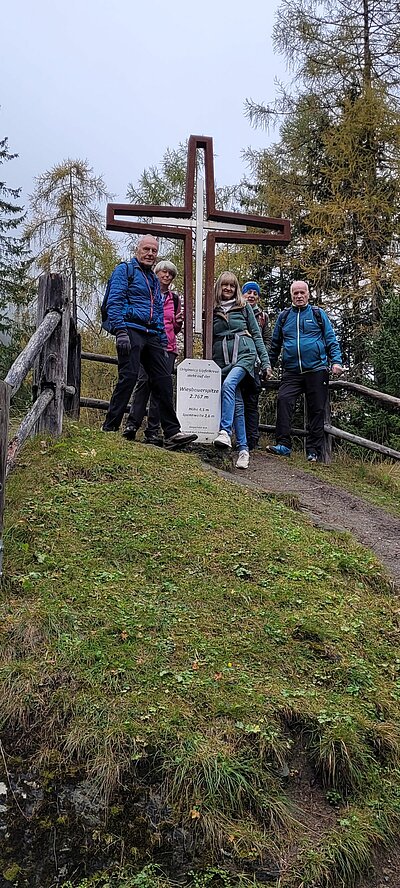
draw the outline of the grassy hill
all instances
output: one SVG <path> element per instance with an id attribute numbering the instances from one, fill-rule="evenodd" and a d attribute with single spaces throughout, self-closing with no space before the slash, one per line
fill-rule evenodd
<path id="1" fill-rule="evenodd" d="M 277 498 L 249 493 L 206 472 L 195 455 L 168 453 L 73 425 L 62 439 L 29 444 L 9 484 L 5 541 L 5 577 L 1 598 L 0 711 L 3 765 L 0 776 L 14 787 L 0 868 L 5 884 L 37 886 L 67 885 L 130 888 L 165 888 L 178 884 L 196 888 L 265 885 L 287 888 L 324 888 L 353 885 L 379 847 L 394 840 L 400 829 L 399 719 L 400 659 L 398 602 L 374 557 L 345 535 L 318 531 Z M 29 812 L 24 806 L 21 777 L 35 786 Z"/>

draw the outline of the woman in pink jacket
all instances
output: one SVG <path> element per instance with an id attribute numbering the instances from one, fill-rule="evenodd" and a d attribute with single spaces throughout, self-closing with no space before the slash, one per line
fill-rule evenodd
<path id="1" fill-rule="evenodd" d="M 172 375 L 178 350 L 177 348 L 176 335 L 181 331 L 183 322 L 183 315 L 180 298 L 176 292 L 172 291 L 170 287 L 177 274 L 177 268 L 173 263 L 167 260 L 162 260 L 155 266 L 154 271 L 160 282 L 161 295 L 163 300 L 164 322 L 168 342 L 167 353 L 169 371 Z M 159 445 L 163 445 L 163 439 L 159 437 L 160 419 L 158 403 L 151 391 L 148 377 L 143 367 L 141 366 L 125 430 L 129 430 L 129 439 L 133 440 L 144 418 L 149 397 L 150 395 L 147 424 L 144 434 L 146 443 Z"/>

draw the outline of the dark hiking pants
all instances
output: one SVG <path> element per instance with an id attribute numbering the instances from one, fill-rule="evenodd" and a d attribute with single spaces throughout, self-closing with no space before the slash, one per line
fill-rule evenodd
<path id="1" fill-rule="evenodd" d="M 148 402 L 150 397 L 148 412 L 147 426 L 145 432 L 145 437 L 155 437 L 158 435 L 160 423 L 160 412 L 158 402 L 156 397 L 152 391 L 148 374 L 142 365 L 141 365 L 137 382 L 135 389 L 131 408 L 127 422 L 139 430 L 145 415 Z M 174 368 L 176 354 L 172 352 L 167 352 L 166 357 L 169 371 L 171 376 Z"/>
<path id="2" fill-rule="evenodd" d="M 261 389 L 261 384 L 259 374 L 256 369 L 254 378 L 247 374 L 240 387 L 241 389 L 244 403 L 245 419 L 246 434 L 249 450 L 251 451 L 255 449 L 259 441 L 259 414 L 258 405 Z"/>
<path id="3" fill-rule="evenodd" d="M 327 370 L 318 370 L 302 374 L 288 371 L 284 372 L 278 392 L 277 409 L 276 438 L 277 443 L 291 448 L 291 426 L 294 409 L 297 398 L 304 393 L 306 399 L 308 420 L 307 426 L 306 445 L 307 453 L 315 453 L 320 457 L 322 449 L 324 433 L 324 414 L 328 390 L 329 374 Z"/>
<path id="4" fill-rule="evenodd" d="M 107 430 L 114 430 L 118 429 L 122 421 L 124 413 L 138 378 L 141 363 L 149 378 L 152 391 L 157 399 L 159 406 L 161 422 L 165 437 L 169 438 L 181 430 L 173 404 L 173 397 L 172 380 L 166 356 L 166 352 L 156 335 L 142 333 L 136 329 L 127 328 L 131 344 L 131 352 L 127 355 L 118 355 L 118 380 L 113 392 L 103 427 Z"/>

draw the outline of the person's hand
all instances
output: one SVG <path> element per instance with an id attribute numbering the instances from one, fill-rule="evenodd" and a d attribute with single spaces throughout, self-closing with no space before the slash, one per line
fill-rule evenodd
<path id="1" fill-rule="evenodd" d="M 122 357 L 126 357 L 130 354 L 131 348 L 131 344 L 129 336 L 126 330 L 121 330 L 116 332 L 116 346 L 118 354 Z"/>
<path id="2" fill-rule="evenodd" d="M 344 368 L 340 365 L 336 363 L 332 365 L 331 371 L 333 376 L 338 377 L 343 374 L 344 370 Z"/>
<path id="3" fill-rule="evenodd" d="M 263 370 L 262 373 L 262 377 L 264 382 L 268 381 L 272 376 L 274 374 L 270 365 L 269 367 Z"/>
<path id="4" fill-rule="evenodd" d="M 176 313 L 175 317 L 175 321 L 177 324 L 182 323 L 183 323 L 184 317 L 183 312 L 184 311 L 180 310 Z"/>

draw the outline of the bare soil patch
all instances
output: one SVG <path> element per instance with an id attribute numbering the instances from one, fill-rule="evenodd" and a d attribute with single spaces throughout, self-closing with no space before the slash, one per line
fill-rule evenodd
<path id="1" fill-rule="evenodd" d="M 375 863 L 374 872 L 359 885 L 359 888 L 399 888 L 400 878 L 400 849 L 395 848 L 386 855 L 378 859 Z"/>

